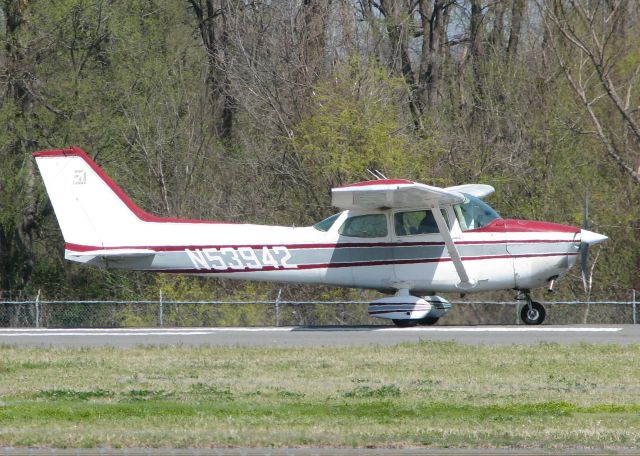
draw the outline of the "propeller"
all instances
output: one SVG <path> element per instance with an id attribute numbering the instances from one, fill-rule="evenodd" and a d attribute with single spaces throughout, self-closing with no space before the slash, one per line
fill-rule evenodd
<path id="1" fill-rule="evenodd" d="M 590 293 L 590 284 L 587 277 L 588 273 L 587 266 L 589 247 L 596 244 L 606 241 L 608 237 L 604 235 L 588 230 L 589 208 L 589 195 L 587 194 L 585 198 L 585 202 L 583 216 L 583 222 L 581 228 L 581 242 L 580 246 L 582 279 L 585 293 Z"/>
<path id="2" fill-rule="evenodd" d="M 583 213 L 583 222 L 581 226 L 581 242 L 580 246 L 581 260 L 581 269 L 583 285 L 586 294 L 588 293 L 587 280 L 587 262 L 588 258 L 589 244 L 583 241 L 583 232 L 588 229 L 589 202 L 589 198 L 588 193 L 585 198 L 585 203 Z"/>

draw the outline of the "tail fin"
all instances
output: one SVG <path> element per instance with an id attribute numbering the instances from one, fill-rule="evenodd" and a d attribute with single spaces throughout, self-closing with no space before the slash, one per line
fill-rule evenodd
<path id="1" fill-rule="evenodd" d="M 102 247 L 113 245 L 126 245 L 125 239 L 130 238 L 132 231 L 141 229 L 144 221 L 153 221 L 154 217 L 138 208 L 124 193 L 89 157 L 84 151 L 78 148 L 37 152 L 33 154 L 43 179 L 66 243 L 85 246 Z"/>
<path id="2" fill-rule="evenodd" d="M 106 267 L 107 256 L 110 260 L 122 258 L 145 258 L 144 268 L 148 267 L 148 257 L 154 257 L 155 251 L 146 246 L 162 246 L 174 242 L 186 233 L 194 233 L 194 224 L 209 224 L 220 223 L 211 221 L 159 217 L 144 211 L 132 202 L 126 195 L 83 150 L 75 148 L 37 152 L 33 154 L 35 158 L 50 198 L 66 244 L 66 258 L 74 261 Z M 203 230 L 197 230 L 197 234 L 202 234 Z M 187 235 L 187 239 L 194 238 Z"/>

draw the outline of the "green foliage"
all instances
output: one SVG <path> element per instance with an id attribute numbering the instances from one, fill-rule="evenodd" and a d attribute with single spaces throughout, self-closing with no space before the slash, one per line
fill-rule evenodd
<path id="1" fill-rule="evenodd" d="M 339 67 L 331 82 L 326 82 L 315 87 L 312 97 L 313 107 L 311 114 L 294 128 L 293 146 L 302 167 L 318 174 L 321 184 L 334 186 L 370 178 L 365 170 L 378 170 L 391 177 L 412 177 L 428 169 L 444 154 L 432 137 L 416 137 L 412 134 L 400 100 L 406 97 L 406 86 L 402 79 L 389 75 L 388 71 L 372 62 L 365 62 L 354 59 Z"/>
<path id="2" fill-rule="evenodd" d="M 345 10 L 321 18 L 327 29 L 341 31 L 325 41 L 309 41 L 296 21 L 313 19 L 300 9 L 288 10 L 276 2 L 225 11 L 227 42 L 207 53 L 196 14 L 186 3 L 167 0 L 114 2 L 102 0 L 1 1 L 0 48 L 0 276 L 0 289 L 53 299 L 157 299 L 161 290 L 166 300 L 273 300 L 281 286 L 94 270 L 64 263 L 59 228 L 30 155 L 35 150 L 79 145 L 87 150 L 140 206 L 157 214 L 272 224 L 308 225 L 330 214 L 329 188 L 369 178 L 366 169 L 439 186 L 476 182 L 493 184 L 498 191 L 489 200 L 503 216 L 581 225 L 583 200 L 589 194 L 591 229 L 610 235 L 595 265 L 593 298 L 627 299 L 631 288 L 640 288 L 639 260 L 640 196 L 635 185 L 606 154 L 589 118 L 547 45 L 553 41 L 570 71 L 581 77 L 596 114 L 629 165 L 637 169 L 638 147 L 622 117 L 608 100 L 588 63 L 573 48 L 552 40 L 536 41 L 537 33 L 521 34 L 520 48 L 513 59 L 504 58 L 510 11 L 506 11 L 504 36 L 491 37 L 496 3 L 483 6 L 478 53 L 471 53 L 467 44 L 449 40 L 442 50 L 435 94 L 429 105 L 419 97 L 424 87 L 424 66 L 419 67 L 421 38 L 408 38 L 420 15 L 401 11 L 368 15 Z M 607 43 L 609 76 L 632 106 L 639 92 L 636 70 L 640 59 L 637 13 L 627 4 L 627 21 L 593 19 L 599 28 L 619 24 Z M 166 318 L 190 324 L 245 323 L 274 318 L 255 307 L 199 309 L 195 317 L 184 316 L 178 308 L 168 308 Z M 341 322 L 350 319 L 349 310 L 325 307 L 282 308 L 281 322 Z M 283 295 L 290 299 L 352 300 L 358 292 L 292 285 L 283 287 Z M 221 99 L 227 97 L 234 113 L 232 134 L 223 141 L 216 136 Z M 555 298 L 585 298 L 576 267 L 559 285 Z M 158 317 L 131 307 L 121 319 L 127 324 L 150 324 Z M 589 31 L 569 8 L 567 19 L 580 35 Z M 543 26 L 541 13 L 527 16 L 529 31 Z M 70 309 L 58 321 L 86 322 Z M 402 46 L 409 47 L 411 75 L 402 61 Z M 104 309 L 95 309 L 115 323 L 121 321 Z M 461 21 L 462 32 L 470 34 L 470 25 Z M 312 55 L 323 55 L 321 62 L 311 62 Z M 311 43 L 325 49 L 309 50 Z"/>

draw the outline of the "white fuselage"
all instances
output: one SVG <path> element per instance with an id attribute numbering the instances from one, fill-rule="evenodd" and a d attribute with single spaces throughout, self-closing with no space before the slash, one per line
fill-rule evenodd
<path id="1" fill-rule="evenodd" d="M 403 288 L 418 293 L 459 291 L 457 273 L 441 237 L 437 234 L 397 236 L 391 226 L 386 237 L 365 239 L 343 236 L 338 233 L 339 228 L 352 213 L 345 210 L 328 231 L 323 232 L 311 227 L 296 228 L 242 224 L 167 222 L 144 222 L 139 232 L 123 231 L 121 242 L 111 236 L 112 244 L 99 246 L 66 244 L 66 259 L 103 267 L 204 275 L 235 279 L 310 283 L 391 291 Z M 473 292 L 506 289 L 528 289 L 544 285 L 549 279 L 565 274 L 575 261 L 579 246 L 579 230 L 571 231 L 562 225 L 545 224 L 546 230 L 531 230 L 529 223 L 498 219 L 493 227 L 463 232 L 451 212 L 452 235 L 469 273 L 478 282 Z M 378 211 L 385 214 L 390 226 L 393 211 Z"/>

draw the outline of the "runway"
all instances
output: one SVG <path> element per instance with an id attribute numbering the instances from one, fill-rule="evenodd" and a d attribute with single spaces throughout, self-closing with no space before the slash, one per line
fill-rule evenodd
<path id="1" fill-rule="evenodd" d="M 291 347 L 322 346 L 387 345 L 424 341 L 455 341 L 466 344 L 502 345 L 521 344 L 558 343 L 640 344 L 640 325 L 582 325 L 578 326 L 445 326 L 402 328 L 383 326 L 296 327 L 238 327 L 152 328 L 45 329 L 23 328 L 0 328 L 0 344 L 19 346 L 88 347 L 110 346 L 119 347 L 132 347 L 140 345 L 194 345 Z"/>

